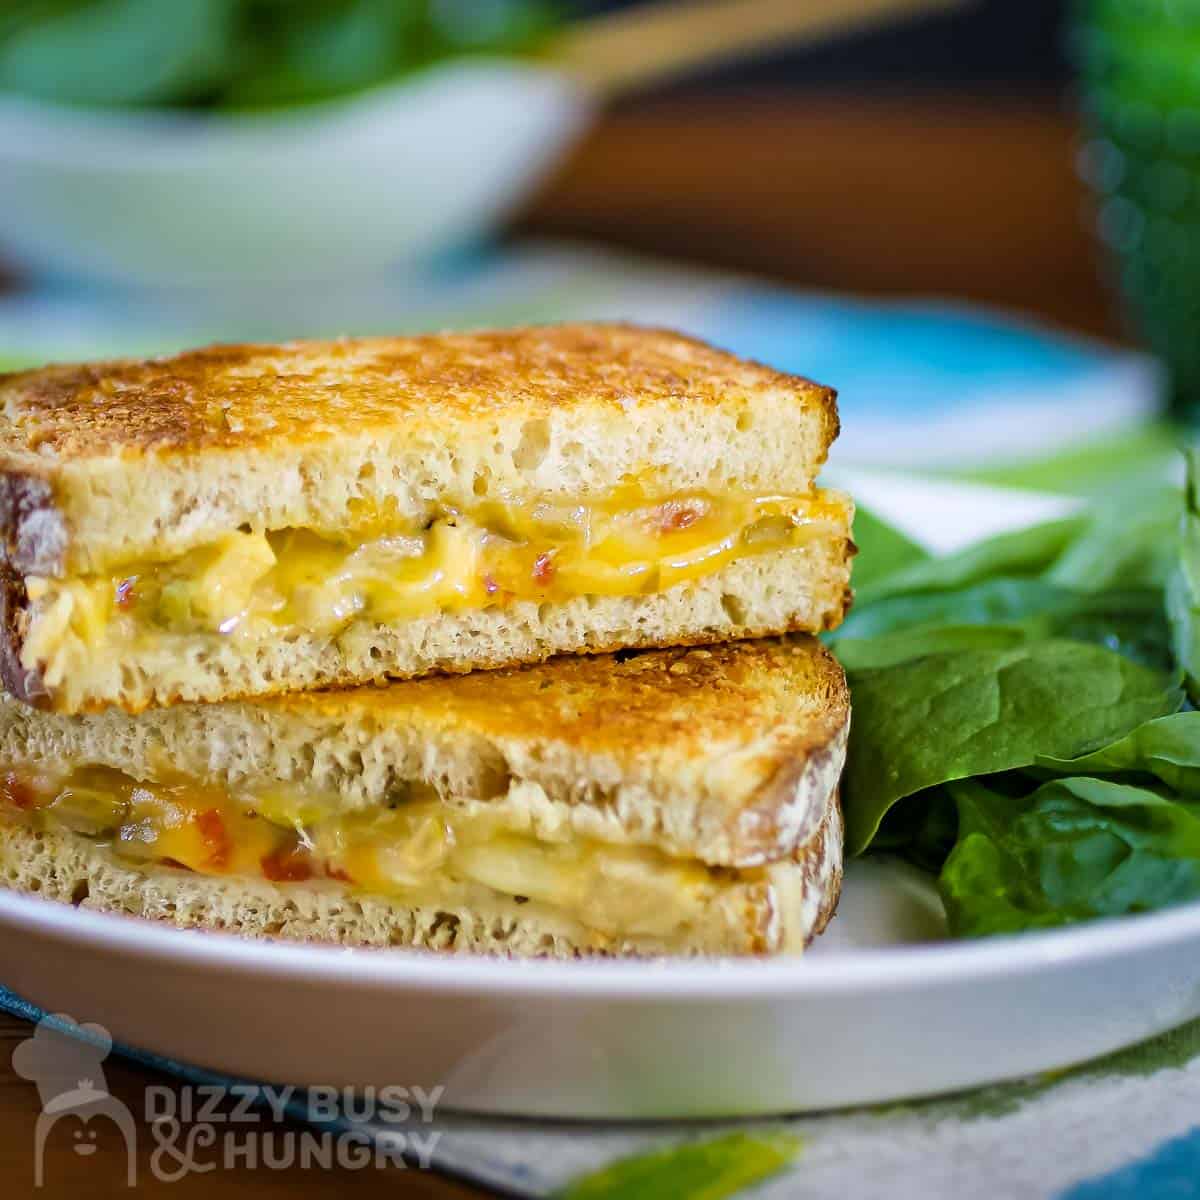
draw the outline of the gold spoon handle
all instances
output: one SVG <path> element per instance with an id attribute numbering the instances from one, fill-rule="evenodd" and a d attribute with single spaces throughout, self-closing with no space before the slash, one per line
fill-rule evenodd
<path id="1" fill-rule="evenodd" d="M 813 42 L 894 19 L 961 7 L 971 0 L 663 0 L 659 3 L 575 23 L 555 39 L 548 51 L 552 60 L 602 96 L 613 96 L 708 65 L 747 57 L 769 46 Z"/>

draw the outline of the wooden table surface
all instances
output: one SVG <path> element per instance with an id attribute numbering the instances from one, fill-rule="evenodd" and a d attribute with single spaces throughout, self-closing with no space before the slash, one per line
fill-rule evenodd
<path id="1" fill-rule="evenodd" d="M 1107 337 L 1120 336 L 1086 229 L 1086 201 L 1073 173 L 1076 133 L 1062 103 L 1052 99 L 761 94 L 687 97 L 624 108 L 604 119 L 516 226 L 513 232 L 581 236 L 636 249 L 752 271 L 799 284 L 884 295 L 911 294 L 962 297 L 1003 306 Z M 151 1139 L 143 1121 L 139 1133 L 140 1195 L 270 1197 L 407 1195 L 448 1198 L 482 1194 L 423 1172 L 380 1170 L 222 1172 L 161 1184 L 149 1174 Z M 0 1016 L 0 1195 L 32 1195 L 34 1129 L 40 1105 L 35 1087 L 10 1069 L 11 1051 L 31 1030 L 17 1019 Z M 46 1158 L 46 1197 L 125 1195 L 120 1145 L 104 1139 L 96 1155 L 81 1159 L 67 1136 L 51 1138 Z M 148 1084 L 166 1082 L 155 1073 L 110 1059 L 105 1069 L 111 1091 L 139 1114 Z"/>
<path id="2" fill-rule="evenodd" d="M 485 1194 L 426 1171 L 371 1166 L 327 1172 L 294 1165 L 288 1168 L 187 1173 L 174 1180 L 163 1177 L 179 1169 L 175 1158 L 161 1158 L 164 1169 L 157 1176 L 154 1155 L 158 1145 L 145 1119 L 146 1089 L 152 1085 L 170 1087 L 177 1095 L 181 1085 L 174 1078 L 110 1057 L 103 1063 L 104 1081 L 110 1094 L 126 1105 L 137 1121 L 136 1151 L 137 1179 L 135 1195 L 231 1200 L 295 1200 L 331 1194 L 365 1200 L 401 1195 L 432 1200 L 465 1200 Z M 32 1034 L 32 1025 L 0 1012 L 0 1195 L 9 1200 L 37 1195 L 52 1200 L 101 1200 L 105 1197 L 127 1195 L 125 1145 L 113 1124 L 95 1121 L 97 1151 L 83 1158 L 75 1152 L 74 1131 L 82 1127 L 77 1120 L 65 1120 L 52 1131 L 46 1142 L 43 1188 L 34 1190 L 35 1128 L 41 1105 L 34 1084 L 19 1076 L 11 1064 L 15 1048 Z M 301 1130 L 301 1125 L 271 1123 L 262 1127 L 280 1135 Z M 196 1161 L 201 1165 L 214 1159 L 211 1151 L 197 1152 Z M 78 1019 L 87 1020 L 82 1001 Z"/>

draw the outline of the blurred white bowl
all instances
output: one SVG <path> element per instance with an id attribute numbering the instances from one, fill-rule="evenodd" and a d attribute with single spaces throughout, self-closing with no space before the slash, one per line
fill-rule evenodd
<path id="1" fill-rule="evenodd" d="M 337 101 L 262 116 L 70 109 L 10 96 L 0 97 L 0 254 L 33 273 L 142 285 L 217 284 L 241 281 L 321 281 L 373 275 L 398 262 L 421 259 L 487 234 L 529 194 L 584 126 L 592 110 L 586 92 L 567 76 L 532 64 L 499 60 L 449 62 L 390 86 Z"/>

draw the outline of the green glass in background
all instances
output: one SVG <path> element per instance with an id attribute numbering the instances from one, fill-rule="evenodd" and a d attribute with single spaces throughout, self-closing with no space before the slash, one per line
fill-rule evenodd
<path id="1" fill-rule="evenodd" d="M 1119 291 L 1144 342 L 1167 366 L 1171 415 L 1191 425 L 1200 425 L 1200 0 L 1077 0 L 1070 38 L 1072 56 L 1078 69 L 1087 137 L 1081 155 L 1081 173 L 1097 194 L 1097 230 L 1116 272 Z"/>

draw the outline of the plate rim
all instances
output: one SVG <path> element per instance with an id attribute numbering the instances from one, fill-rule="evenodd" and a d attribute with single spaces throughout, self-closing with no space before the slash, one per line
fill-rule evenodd
<path id="1" fill-rule="evenodd" d="M 240 976 L 268 976 L 368 989 L 414 989 L 459 994 L 475 992 L 548 999 L 568 997 L 644 1002 L 650 1000 L 724 1001 L 857 992 L 867 987 L 895 990 L 967 983 L 1052 969 L 1073 968 L 1200 938 L 1200 900 L 1153 913 L 1095 920 L 1082 925 L 963 941 L 852 949 L 827 958 L 654 960 L 522 960 L 446 954 L 401 947 L 359 947 L 250 939 L 225 931 L 185 929 L 132 916 L 82 910 L 45 898 L 0 891 L 0 922 L 31 934 L 123 955 L 129 960 L 155 960 L 183 967 L 215 967 Z"/>

